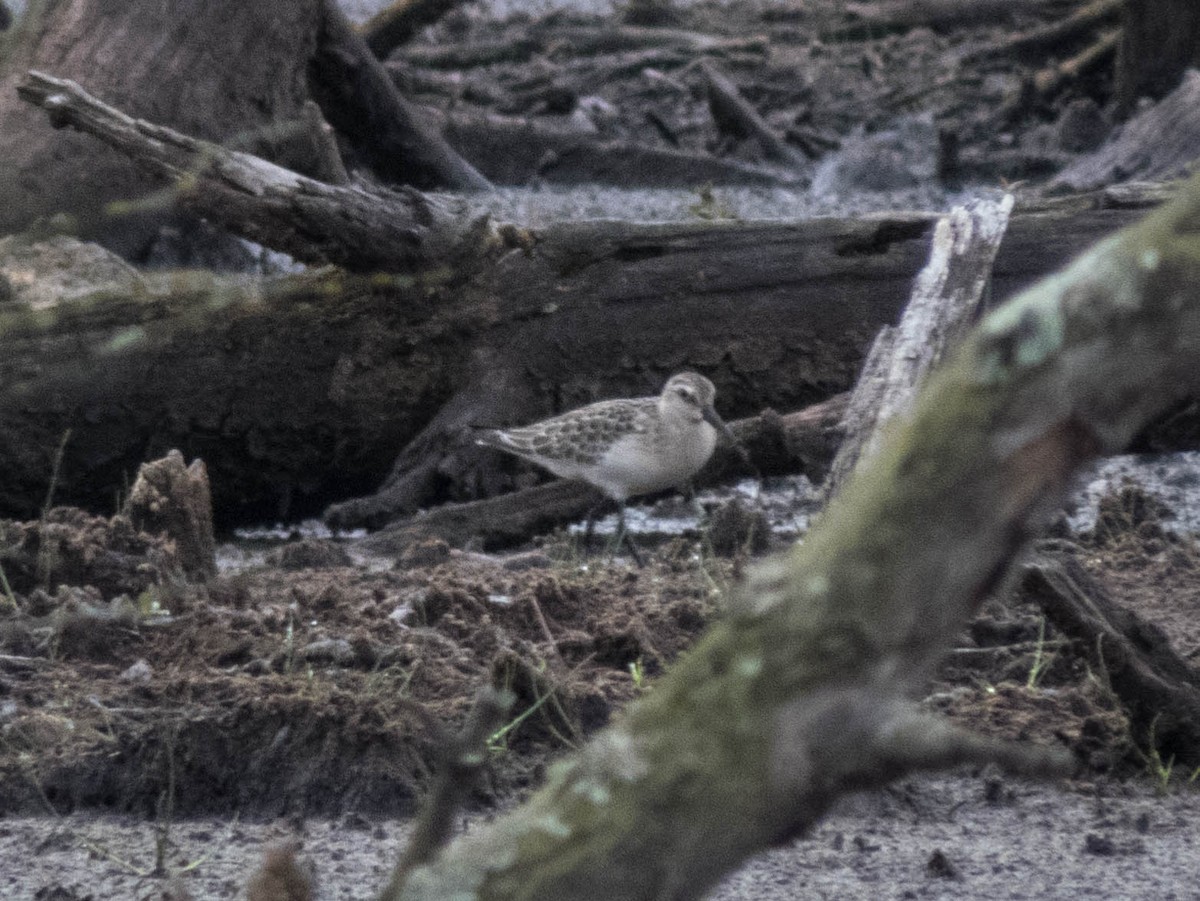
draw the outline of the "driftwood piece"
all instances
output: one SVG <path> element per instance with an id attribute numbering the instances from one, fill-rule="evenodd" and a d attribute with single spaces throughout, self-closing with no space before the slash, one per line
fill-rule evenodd
<path id="1" fill-rule="evenodd" d="M 1014 201 L 1011 194 L 998 203 L 984 201 L 955 209 L 936 224 L 929 261 L 917 277 L 912 296 L 897 326 L 884 328 L 874 342 L 849 403 L 843 427 L 846 437 L 838 452 L 825 485 L 826 496 L 834 495 L 862 459 L 869 458 L 882 443 L 886 424 L 908 411 L 919 385 L 984 312 L 992 266 L 1005 233 Z"/>
<path id="2" fill-rule="evenodd" d="M 767 158 L 778 163 L 794 166 L 805 165 L 805 158 L 782 140 L 740 93 L 734 83 L 705 60 L 700 67 L 706 81 L 710 111 L 720 131 L 741 138 L 752 137 L 757 140 Z"/>
<path id="3" fill-rule="evenodd" d="M 401 97 L 387 72 L 333 0 L 321 0 L 321 26 L 317 47 L 309 67 L 311 91 L 332 125 L 352 142 L 359 154 L 379 177 L 391 183 L 410 185 L 421 189 L 448 188 L 463 190 L 487 190 L 491 184 L 455 151 L 440 134 L 423 119 L 418 109 Z"/>
<path id="4" fill-rule="evenodd" d="M 203 581 L 216 575 L 216 564 L 211 489 L 204 461 L 198 460 L 185 467 L 183 455 L 174 449 L 164 458 L 141 465 L 123 510 L 135 528 L 150 535 L 162 535 L 174 542 L 176 556 L 187 577 Z"/>
<path id="5" fill-rule="evenodd" d="M 448 504 L 391 522 L 388 527 L 362 540 L 362 546 L 373 551 L 397 554 L 414 542 L 436 537 L 460 547 L 476 541 L 487 549 L 509 547 L 566 524 L 578 521 L 606 498 L 585 483 L 558 481 L 479 501 Z M 840 424 L 848 397 L 843 394 L 804 410 L 782 416 L 769 410 L 755 417 L 731 422 L 730 427 L 746 451 L 755 470 L 762 475 L 805 473 L 818 482 L 840 441 Z M 329 513 L 332 522 L 381 523 L 394 519 L 405 504 L 388 504 L 389 497 L 382 492 L 367 499 L 336 507 Z M 714 484 L 747 472 L 745 461 L 734 449 L 723 443 L 695 481 L 698 486 Z"/>
<path id="6" fill-rule="evenodd" d="M 436 22 L 449 12 L 462 4 L 464 0 L 396 0 L 377 12 L 360 29 L 368 48 L 381 60 L 387 57 L 396 47 L 409 41 L 420 29 Z"/>
<path id="7" fill-rule="evenodd" d="M 555 46 L 569 45 L 572 56 L 580 57 L 649 50 L 676 50 L 692 56 L 703 55 L 721 56 L 736 53 L 766 54 L 768 43 L 766 37 L 729 38 L 676 29 L 613 25 L 593 26 L 582 25 L 538 24 L 530 28 L 527 34 L 513 40 L 475 41 L 445 46 L 427 45 L 402 47 L 394 55 L 408 64 L 424 68 L 462 70 L 504 62 L 522 62 Z"/>
<path id="8" fill-rule="evenodd" d="M 1115 20 L 1121 11 L 1125 0 L 1092 0 L 1067 16 L 1041 26 L 1011 35 L 973 50 L 968 54 L 967 59 L 977 59 L 1035 52 L 1042 53 L 1091 33 L 1096 26 Z"/>
<path id="9" fill-rule="evenodd" d="M 710 183 L 770 186 L 797 186 L 804 183 L 799 175 L 700 154 L 609 139 L 548 126 L 537 121 L 483 113 L 452 112 L 430 116 L 440 122 L 447 138 L 491 180 L 503 184 L 526 184 L 539 179 L 560 184 L 602 183 L 633 187 L 699 186 Z"/>
<path id="10" fill-rule="evenodd" d="M 698 222 L 652 225 L 611 222 L 563 223 L 529 230 L 503 229 L 497 254 L 476 252 L 413 277 L 357 278 L 330 271 L 261 282 L 189 277 L 94 291 L 37 311 L 18 301 L 0 309 L 0 435 L 0 511 L 19 517 L 38 515 L 54 451 L 67 428 L 73 430 L 55 497 L 105 511 L 145 458 L 176 448 L 208 465 L 218 525 L 317 514 L 329 503 L 382 488 L 404 511 L 511 490 L 514 476 L 462 439 L 470 425 L 502 426 L 534 420 L 599 398 L 655 393 L 668 373 L 687 367 L 704 371 L 718 384 L 723 414 L 732 419 L 769 407 L 791 411 L 849 389 L 872 336 L 898 314 L 924 261 L 934 216 L 910 214 L 786 223 Z M 1164 197 L 1163 189 L 1124 186 L 1079 198 L 1057 198 L 1017 210 L 993 269 L 997 297 L 1019 289 Z M 346 246 L 329 223 L 365 230 L 359 243 L 396 263 L 396 251 L 414 252 L 388 231 L 404 215 L 367 190 L 329 194 L 328 214 L 311 223 L 307 194 L 244 191 L 233 208 L 221 203 L 224 156 L 213 173 L 205 149 L 180 162 L 195 185 L 187 200 L 215 220 L 237 227 L 241 216 L 282 216 L 281 234 L 313 228 Z M 1159 449 L 1197 446 L 1200 425 L 1185 415 L 1174 420 Z M 13 285 L 33 279 L 30 258 L 0 261 Z M 130 150 L 145 154 L 146 134 Z"/>
<path id="11" fill-rule="evenodd" d="M 411 901 L 462 896 L 493 900 L 539 897 L 585 901 L 698 897 L 749 856 L 808 831 L 838 797 L 922 769 L 990 761 L 1026 773 L 1065 772 L 1066 757 L 958 731 L 909 700 L 982 601 L 1003 583 L 1014 558 L 1063 497 L 1081 463 L 1121 447 L 1166 405 L 1200 386 L 1200 254 L 1196 234 L 1200 205 L 1200 178 L 1173 203 L 989 315 L 923 389 L 913 414 L 840 493 L 802 544 L 753 568 L 724 619 L 620 718 L 573 757 L 550 770 L 546 785 L 523 806 L 459 838 L 432 862 L 411 872 L 400 897 Z"/>
<path id="12" fill-rule="evenodd" d="M 1134 116 L 1100 149 L 1078 160 L 1058 174 L 1046 187 L 1047 191 L 1083 191 L 1121 180 L 1157 180 L 1180 177 L 1200 156 L 1200 71 L 1190 69 L 1176 89 L 1152 107 Z"/>
<path id="13" fill-rule="evenodd" d="M 1105 65 L 1115 56 L 1121 31 L 1114 29 L 1101 34 L 1092 44 L 1073 56 L 1061 62 L 1038 71 L 1033 78 L 1033 88 L 1038 97 L 1045 100 L 1056 94 L 1067 85 L 1074 82 L 1083 76 Z"/>
<path id="14" fill-rule="evenodd" d="M 280 15 L 276 4 L 213 0 L 58 0 L 52 3 L 31 3 L 11 33 L 12 42 L 0 64 L 0 234 L 24 230 L 33 220 L 63 212 L 72 218 L 81 236 L 98 237 L 127 255 L 139 253 L 164 220 L 161 204 L 137 204 L 157 189 L 157 181 L 138 170 L 126 157 L 82 136 L 68 135 L 47 129 L 44 114 L 18 99 L 15 88 L 29 69 L 49 69 L 66 78 L 84 79 L 97 95 L 125 110 L 214 143 L 237 139 L 239 148 L 307 173 L 306 164 L 286 137 L 302 127 L 304 102 L 308 99 L 305 66 L 315 44 L 318 18 L 317 0 L 289 0 L 287 15 Z M 113 216 L 109 206 L 121 203 L 128 213 Z"/>
<path id="15" fill-rule="evenodd" d="M 974 26 L 1011 21 L 1016 15 L 1043 10 L 1057 0 L 975 0 L 966 4 L 960 0 L 882 0 L 882 2 L 848 2 L 842 9 L 855 20 L 850 24 L 822 30 L 822 39 L 857 39 L 886 31 L 925 27 L 936 29 Z"/>
<path id="16" fill-rule="evenodd" d="M 490 233 L 486 217 L 472 217 L 465 203 L 432 199 L 413 190 L 368 193 L 358 188 L 330 185 L 310 179 L 251 155 L 227 149 L 142 120 L 136 120 L 94 98 L 73 82 L 32 71 L 18 87 L 20 97 L 46 109 L 54 125 L 77 127 L 134 158 L 141 167 L 175 182 L 175 201 L 183 210 L 218 221 L 241 235 L 313 263 L 332 262 L 352 270 L 414 272 L 446 265 L 459 266 L 483 249 Z"/>
<path id="17" fill-rule="evenodd" d="M 1020 591 L 1022 596 L 1040 605 L 1049 620 L 1066 635 L 1076 640 L 1094 671 L 1100 673 L 1130 714 L 1131 730 L 1140 748 L 1153 748 L 1164 761 L 1171 760 L 1190 769 L 1200 765 L 1200 672 L 1176 654 L 1163 630 L 1111 599 L 1071 554 L 1044 551 L 1021 570 Z"/>

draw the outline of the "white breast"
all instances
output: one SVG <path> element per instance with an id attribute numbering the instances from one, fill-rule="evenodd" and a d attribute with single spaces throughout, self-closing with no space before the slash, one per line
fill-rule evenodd
<path id="1" fill-rule="evenodd" d="M 585 478 L 618 501 L 622 501 L 629 497 L 663 490 L 683 485 L 705 465 L 715 448 L 717 437 L 715 429 L 706 422 L 690 423 L 688 428 L 676 431 L 627 435 L 614 443 Z"/>

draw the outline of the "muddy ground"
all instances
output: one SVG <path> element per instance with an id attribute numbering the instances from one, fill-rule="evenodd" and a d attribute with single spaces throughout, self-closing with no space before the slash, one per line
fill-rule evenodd
<path id="1" fill-rule="evenodd" d="M 60 508 L 40 523 L 2 525 L 3 546 L 44 551 L 53 595 L 10 553 L 5 571 L 21 612 L 0 622 L 0 891 L 7 897 L 78 898 L 159 897 L 172 873 L 197 897 L 235 897 L 264 846 L 299 838 L 331 898 L 359 897 L 384 874 L 435 764 L 439 731 L 461 719 L 480 684 L 506 684 L 518 697 L 510 727 L 492 741 L 487 777 L 466 820 L 479 821 L 535 785 L 547 761 L 580 742 L 641 691 L 717 617 L 742 561 L 716 555 L 701 529 L 656 546 L 644 570 L 565 533 L 500 556 L 455 550 L 437 542 L 408 550 L 402 560 L 352 559 L 343 544 L 313 538 L 286 542 L 259 565 L 197 585 L 175 581 L 170 544 L 134 532 L 127 522 Z M 764 857 L 722 887 L 721 898 L 853 897 L 1071 897 L 1090 887 L 1117 897 L 1187 897 L 1194 874 L 1199 796 L 1183 771 L 1166 778 L 1147 761 L 1102 678 L 1020 597 L 994 599 L 968 628 L 927 691 L 926 705 L 988 734 L 1068 746 L 1080 769 L 1065 785 L 1041 786 L 974 771 L 906 780 L 886 792 L 849 799 L 808 839 Z M 1078 554 L 1102 586 L 1168 631 L 1177 648 L 1193 658 L 1200 649 L 1200 547 L 1117 515 L 1079 539 Z M 160 848 L 164 875 L 152 876 Z"/>
<path id="2" fill-rule="evenodd" d="M 261 564 L 227 570 L 203 586 L 180 579 L 171 545 L 104 511 L 51 510 L 39 523 L 0 523 L 0 559 L 8 584 L 0 604 L 0 896 L 51 899 L 160 898 L 174 874 L 195 898 L 236 897 L 266 843 L 298 837 L 329 898 L 364 897 L 380 882 L 426 786 L 443 731 L 460 721 L 481 684 L 504 684 L 517 695 L 513 720 L 492 742 L 488 772 L 467 820 L 480 821 L 536 784 L 547 761 L 577 745 L 641 692 L 715 619 L 745 560 L 715 553 L 716 538 L 700 527 L 657 544 L 644 570 L 562 533 L 495 556 L 433 543 L 409 549 L 400 560 L 365 558 L 336 542 L 307 538 L 284 542 Z M 720 898 L 1073 898 L 1085 893 L 1124 898 L 1194 898 L 1200 800 L 1186 773 L 1153 766 L 1100 675 L 1028 605 L 1012 597 L 993 600 L 962 637 L 927 692 L 928 705 L 987 734 L 1064 744 L 1076 753 L 1080 773 L 1064 785 L 1040 786 L 970 771 L 907 780 L 885 792 L 846 800 L 810 837 L 758 860 L 721 887 Z M 938 131 L 953 126 L 965 179 L 1038 178 L 1107 134 L 1107 78 L 1102 71 L 1044 102 L 1010 105 L 1035 62 L 995 59 L 961 72 L 954 55 L 1037 21 L 1032 17 L 975 28 L 905 30 L 814 41 L 814 28 L 836 33 L 842 3 L 702 5 L 673 24 L 720 34 L 767 33 L 773 51 L 728 57 L 726 68 L 759 86 L 744 91 L 774 125 L 814 153 L 812 174 L 823 191 L 878 182 L 882 196 L 938 203 L 954 193 L 933 177 Z M 1200 547 L 1115 518 L 1079 540 L 1081 560 L 1111 594 L 1163 628 L 1184 656 L 1200 657 Z M 646 135 L 650 109 L 679 146 L 757 162 L 754 148 L 715 134 L 690 70 L 651 77 L 636 69 L 594 86 L 613 112 L 587 103 L 615 136 Z M 448 106 L 490 96 L 501 111 L 570 117 L 575 109 L 554 85 L 554 54 L 418 84 L 421 101 Z M 530 20 L 493 28 L 480 8 L 469 7 L 429 33 L 420 46 L 513 35 Z M 862 127 L 883 132 L 907 121 L 898 143 L 832 160 Z M 727 215 L 719 189 L 693 215 Z"/>

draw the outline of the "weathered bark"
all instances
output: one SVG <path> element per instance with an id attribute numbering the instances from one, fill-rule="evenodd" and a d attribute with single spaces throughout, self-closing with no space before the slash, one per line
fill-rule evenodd
<path id="1" fill-rule="evenodd" d="M 1074 638 L 1096 672 L 1101 673 L 1130 715 L 1132 736 L 1141 748 L 1152 748 L 1164 759 L 1190 769 L 1200 765 L 1200 672 L 1174 652 L 1166 635 L 1157 626 L 1111 600 L 1073 557 L 1060 551 L 1043 551 L 1033 562 L 1023 567 L 1020 589 L 1024 597 L 1040 605 L 1050 621 L 1067 636 Z"/>
<path id="2" fill-rule="evenodd" d="M 413 543 L 437 537 L 459 547 L 478 541 L 486 550 L 512 546 L 556 527 L 580 520 L 606 498 L 585 483 L 559 481 L 477 501 L 447 504 L 390 523 L 387 528 L 363 539 L 363 546 L 378 553 L 398 554 Z M 770 411 L 748 419 L 731 422 L 730 426 L 755 470 L 760 475 L 807 473 L 814 482 L 819 482 L 839 442 L 847 397 L 844 393 L 807 409 L 783 416 Z M 329 514 L 333 521 L 380 523 L 394 518 L 404 504 L 388 504 L 389 496 L 383 492 L 371 497 L 335 507 Z M 722 444 L 694 482 L 700 487 L 749 473 L 744 459 L 732 447 Z"/>
<path id="3" fill-rule="evenodd" d="M 845 10 L 856 20 L 853 24 L 822 30 L 823 39 L 855 39 L 887 30 L 901 30 L 918 27 L 951 28 L 1007 21 L 1022 13 L 1035 12 L 1053 4 L 1057 0 L 975 0 L 969 3 L 953 0 L 877 0 L 871 3 L 853 2 L 845 4 Z"/>
<path id="4" fill-rule="evenodd" d="M 668 373 L 690 366 L 709 373 L 718 384 L 722 413 L 731 419 L 769 407 L 792 411 L 849 388 L 871 337 L 898 314 L 925 253 L 933 218 L 913 215 L 790 223 L 697 222 L 676 224 L 570 223 L 510 233 L 521 250 L 478 256 L 459 272 L 441 266 L 414 277 L 360 278 L 327 272 L 254 284 L 190 277 L 175 281 L 119 281 L 81 298 L 78 289 L 34 315 L 22 286 L 37 259 L 9 258 L 3 267 L 18 290 L 0 320 L 5 349 L 0 366 L 0 512 L 23 517 L 38 515 L 58 441 L 72 429 L 57 498 L 107 512 L 140 463 L 175 448 L 208 464 L 219 525 L 310 514 L 333 502 L 381 488 L 396 514 L 450 500 L 492 494 L 513 487 L 512 469 L 501 471 L 463 436 L 469 426 L 528 422 L 597 398 L 655 393 Z M 995 265 L 994 291 L 1004 297 L 1161 198 L 1164 192 L 1120 188 L 1079 199 L 1061 199 L 1015 215 Z M 228 215 L 223 180 L 195 162 L 179 164 L 198 179 L 188 201 L 207 216 Z M 301 235 L 317 227 L 300 196 L 275 195 L 274 187 L 242 200 L 278 210 Z M 360 190 L 347 206 L 330 208 L 325 228 L 351 229 L 380 198 Z M 1175 419 L 1159 449 L 1195 445 L 1194 413 Z M 117 339 L 113 351 L 102 357 L 79 352 Z M 383 232 L 361 245 L 396 249 Z"/>
<path id="5" fill-rule="evenodd" d="M 161 205 L 140 217 L 112 217 L 108 204 L 137 202 L 157 189 L 158 182 L 139 171 L 126 157 L 83 136 L 63 135 L 46 127 L 44 114 L 18 99 L 14 89 L 30 67 L 86 81 L 96 94 L 128 111 L 212 142 L 240 136 L 244 148 L 303 170 L 303 156 L 277 137 L 286 124 L 300 122 L 307 94 L 306 65 L 316 46 L 318 0 L 288 0 L 284 3 L 245 3 L 240 0 L 210 0 L 189 4 L 142 0 L 51 0 L 33 7 L 20 29 L 20 42 L 2 62 L 0 87 L 0 234 L 23 229 L 32 219 L 63 211 L 73 216 L 84 235 L 102 234 L 123 251 L 132 254 L 161 218 Z M 147 43 L 147 33 L 160 36 Z"/>
<path id="6" fill-rule="evenodd" d="M 493 238 L 486 217 L 473 215 L 467 203 L 432 199 L 410 189 L 370 194 L 357 187 L 331 185 L 308 178 L 248 154 L 232 151 L 126 115 L 96 99 L 73 82 L 32 71 L 16 90 L 22 99 L 45 108 L 55 126 L 74 126 L 133 158 L 142 168 L 174 183 L 173 201 L 181 210 L 219 222 L 241 235 L 311 263 L 334 263 L 353 270 L 413 273 L 447 266 L 458 272 L 471 270 L 473 258 L 485 253 Z"/>
<path id="7" fill-rule="evenodd" d="M 452 112 L 445 114 L 431 114 L 431 119 L 441 120 L 446 137 L 489 178 L 500 184 L 528 184 L 538 179 L 559 184 L 603 183 L 632 187 L 696 186 L 711 183 L 772 186 L 796 186 L 804 183 L 797 174 L 679 150 L 608 139 L 548 126 L 541 122 L 491 114 Z"/>
<path id="8" fill-rule="evenodd" d="M 174 543 L 176 556 L 185 575 L 203 582 L 217 573 L 211 490 L 204 461 L 196 460 L 186 467 L 179 451 L 172 451 L 166 457 L 143 464 L 140 468 L 123 510 L 135 528 L 147 534 L 164 536 Z"/>
<path id="9" fill-rule="evenodd" d="M 757 111 L 742 96 L 733 82 L 706 61 L 700 64 L 707 83 L 709 108 L 720 131 L 741 138 L 753 137 L 757 140 L 766 158 L 778 163 L 791 166 L 802 166 L 805 162 L 804 157 L 785 143 L 768 125 Z"/>
<path id="10" fill-rule="evenodd" d="M 1116 71 L 1116 98 L 1119 110 L 1127 113 L 1133 110 L 1140 96 L 1160 97 L 1174 90 L 1188 67 L 1200 67 L 1200 5 L 1191 0 L 1125 0 L 1125 12 Z"/>
<path id="11" fill-rule="evenodd" d="M 998 203 L 980 202 L 968 207 L 958 207 L 938 222 L 933 238 L 930 260 L 917 279 L 909 302 L 896 328 L 885 327 L 873 343 L 849 403 L 844 424 L 845 438 L 835 457 L 823 490 L 828 498 L 837 492 L 861 460 L 875 452 L 883 441 L 885 425 L 894 418 L 907 412 L 920 384 L 984 312 L 993 263 L 1006 230 L 1013 203 L 1011 194 Z"/>
<path id="12" fill-rule="evenodd" d="M 1041 26 L 1009 36 L 971 51 L 968 59 L 1007 56 L 1013 54 L 1036 53 L 1040 56 L 1065 44 L 1090 34 L 1097 26 L 1116 19 L 1121 11 L 1124 0 L 1093 0 L 1066 16 Z"/>
<path id="13" fill-rule="evenodd" d="M 1172 204 L 994 312 L 925 386 L 913 415 L 842 491 L 799 547 L 755 567 L 723 620 L 613 726 L 549 773 L 546 786 L 524 806 L 458 839 L 435 860 L 411 873 L 399 898 L 660 899 L 698 897 L 746 857 L 809 830 L 839 796 L 921 769 L 991 760 L 1024 772 L 1063 772 L 1063 757 L 960 732 L 908 700 L 982 601 L 1005 581 L 1013 559 L 1065 494 L 1078 467 L 1096 454 L 1116 451 L 1167 404 L 1200 386 L 1194 359 L 1200 351 L 1200 178 Z"/>
<path id="14" fill-rule="evenodd" d="M 492 185 L 456 152 L 436 129 L 427 122 L 418 108 L 399 95 L 388 73 L 333 0 L 321 0 L 320 34 L 309 68 L 309 82 L 315 98 L 334 127 L 349 140 L 370 168 L 385 181 L 424 189 L 445 188 L 464 190 L 487 190 Z"/>

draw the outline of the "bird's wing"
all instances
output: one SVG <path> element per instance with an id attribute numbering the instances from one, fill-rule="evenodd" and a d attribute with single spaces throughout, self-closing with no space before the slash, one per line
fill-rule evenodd
<path id="1" fill-rule="evenodd" d="M 645 432 L 649 427 L 654 399 L 618 399 L 599 402 L 529 426 L 506 430 L 492 430 L 478 435 L 479 443 L 536 460 L 560 461 L 588 465 L 598 462 L 616 439 L 624 435 Z"/>

